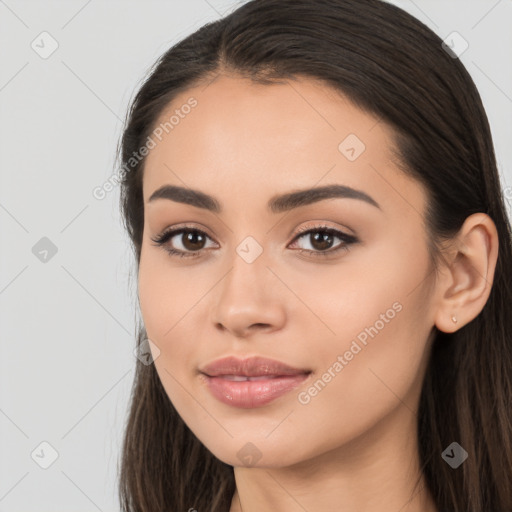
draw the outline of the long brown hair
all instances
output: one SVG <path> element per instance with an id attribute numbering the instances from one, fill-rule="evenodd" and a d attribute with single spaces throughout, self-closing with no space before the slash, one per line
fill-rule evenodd
<path id="1" fill-rule="evenodd" d="M 434 264 L 442 257 L 441 243 L 457 233 L 467 216 L 479 211 L 490 215 L 496 226 L 499 238 L 499 250 L 493 285 L 487 302 L 477 318 L 450 335 L 434 328 L 435 337 L 422 391 L 418 416 L 419 455 L 426 481 L 439 512 L 512 512 L 512 235 L 499 178 L 488 120 L 475 85 L 461 61 L 443 48 L 441 39 L 422 23 L 399 8 L 378 0 L 251 0 L 223 18 L 207 24 L 169 49 L 157 62 L 132 101 L 119 149 L 121 166 L 120 201 L 124 224 L 131 240 L 138 272 L 144 223 L 142 180 L 144 159 L 131 159 L 145 144 L 159 116 L 177 94 L 227 71 L 266 84 L 301 76 L 323 81 L 339 90 L 362 109 L 373 114 L 393 128 L 403 171 L 423 184 L 428 194 L 428 207 L 425 221 Z M 120 463 L 119 494 L 124 512 L 228 511 L 235 488 L 233 468 L 217 459 L 195 436 L 179 416 L 165 392 L 154 367 L 138 361 Z M 469 453 L 465 462 L 454 471 L 440 455 L 455 440 Z M 137 344 L 146 338 L 143 325 L 139 325 Z"/>

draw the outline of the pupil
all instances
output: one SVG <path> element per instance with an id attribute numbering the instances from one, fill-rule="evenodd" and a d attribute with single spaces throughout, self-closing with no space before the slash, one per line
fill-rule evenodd
<path id="1" fill-rule="evenodd" d="M 324 231 L 319 231 L 315 233 L 317 234 L 312 235 L 313 243 L 311 245 L 317 249 L 329 249 L 332 245 L 332 239 L 333 235 Z"/>
<path id="2" fill-rule="evenodd" d="M 189 232 L 185 234 L 185 240 L 184 245 L 187 249 L 192 250 L 202 249 L 202 244 L 204 244 L 204 237 L 200 233 L 193 231 L 194 232 Z"/>

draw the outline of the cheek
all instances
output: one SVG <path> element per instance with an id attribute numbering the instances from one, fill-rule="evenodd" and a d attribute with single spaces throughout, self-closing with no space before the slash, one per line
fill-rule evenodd
<path id="1" fill-rule="evenodd" d="M 315 380 L 297 396 L 297 403 L 293 417 L 300 425 L 301 432 L 322 432 L 317 437 L 317 451 L 323 451 L 349 442 L 378 425 L 383 419 L 395 411 L 408 421 L 413 419 L 427 355 L 424 341 L 429 333 L 417 329 L 418 320 L 413 308 L 402 300 L 401 307 L 387 309 L 388 300 L 386 296 L 382 308 L 374 307 L 368 315 L 368 321 L 363 322 L 363 327 L 354 330 L 355 336 L 339 337 L 336 343 L 317 345 L 316 353 L 321 363 Z M 287 442 L 286 437 L 295 433 L 277 428 L 273 442 Z M 380 317 L 382 312 L 387 322 Z M 343 325 L 337 324 L 341 331 Z M 404 436 L 407 429 L 404 425 Z"/>
<path id="2" fill-rule="evenodd" d="M 179 267 L 163 249 L 156 250 L 150 249 L 145 253 L 143 248 L 139 269 L 138 280 L 138 294 L 141 312 L 148 335 L 163 344 L 170 342 L 178 330 L 189 323 L 189 315 L 196 308 L 215 282 L 215 277 L 211 271 L 201 266 L 185 266 Z"/>
<path id="3" fill-rule="evenodd" d="M 147 257 L 143 255 L 140 263 L 138 281 L 140 309 L 148 338 L 158 347 L 159 353 L 154 360 L 154 365 L 167 395 L 183 419 L 187 422 L 189 414 L 201 415 L 201 411 L 194 408 L 195 401 L 190 394 L 185 391 L 192 370 L 197 361 L 193 358 L 199 336 L 196 322 L 192 322 L 197 328 L 192 328 L 191 321 L 195 312 L 194 307 L 209 288 L 205 285 L 201 286 L 185 272 L 171 269 L 161 256 Z"/>
<path id="4" fill-rule="evenodd" d="M 397 253 L 392 244 L 375 247 L 375 254 L 360 252 L 361 257 L 344 262 L 338 267 L 306 274 L 292 281 L 292 274 L 288 270 L 287 282 L 294 282 L 294 290 L 313 311 L 305 314 L 302 306 L 303 320 L 299 320 L 299 308 L 295 313 L 295 322 L 301 322 L 304 343 L 314 339 L 314 356 L 311 363 L 316 365 L 316 379 L 297 400 L 305 411 L 304 420 L 312 429 L 322 415 L 327 423 L 340 425 L 332 435 L 349 437 L 365 430 L 403 401 L 412 409 L 416 406 L 411 399 L 422 380 L 423 366 L 427 359 L 426 344 L 431 327 L 428 316 L 428 298 L 424 292 L 428 270 L 428 259 L 421 240 L 416 240 Z"/>
<path id="5" fill-rule="evenodd" d="M 421 295 L 428 272 L 428 255 L 421 234 L 405 236 L 390 231 L 386 236 L 374 240 L 366 246 L 356 246 L 333 264 L 315 264 L 296 260 L 289 264 L 281 264 L 275 271 L 293 293 L 282 292 L 282 301 L 286 300 L 290 329 L 294 329 L 294 324 L 301 324 L 300 332 L 307 328 L 309 334 L 317 333 L 316 337 L 329 342 L 328 347 L 342 349 L 346 343 L 348 349 L 352 339 L 360 334 L 364 343 L 365 329 L 375 325 L 379 332 L 378 337 L 383 337 L 380 333 L 388 333 L 388 342 L 392 348 L 403 342 L 402 328 L 411 322 L 415 323 L 422 318 L 426 319 L 425 309 L 427 297 Z M 392 338 L 390 324 L 403 326 Z M 371 338 L 368 332 L 365 337 Z"/>
<path id="6" fill-rule="evenodd" d="M 150 249 L 146 253 L 142 252 L 139 268 L 138 283 L 139 301 L 143 321 L 148 337 L 158 348 L 160 352 L 155 361 L 155 366 L 166 391 L 177 408 L 179 403 L 189 404 L 189 396 L 181 385 L 192 375 L 201 359 L 201 340 L 208 338 L 203 332 L 205 325 L 204 309 L 208 294 L 218 279 L 207 266 L 185 266 L 179 267 L 168 259 L 166 253 L 162 250 L 163 254 Z"/>

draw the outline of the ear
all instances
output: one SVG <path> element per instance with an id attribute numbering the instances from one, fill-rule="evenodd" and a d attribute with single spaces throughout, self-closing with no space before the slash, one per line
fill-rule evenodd
<path id="1" fill-rule="evenodd" d="M 450 244 L 450 248 L 444 259 L 444 267 L 437 284 L 437 305 L 434 318 L 436 327 L 441 331 L 451 333 L 473 320 L 483 310 L 491 291 L 498 254 L 499 241 L 495 224 L 489 216 L 483 213 L 476 213 L 467 217 L 457 236 Z M 452 321 L 452 317 L 456 317 L 457 322 Z"/>

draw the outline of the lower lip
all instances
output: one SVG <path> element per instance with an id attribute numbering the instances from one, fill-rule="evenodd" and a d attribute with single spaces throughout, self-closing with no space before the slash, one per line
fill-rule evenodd
<path id="1" fill-rule="evenodd" d="M 213 377 L 204 375 L 209 389 L 214 396 L 220 401 L 229 405 L 240 408 L 255 408 L 265 405 L 297 387 L 308 377 L 308 374 L 299 374 L 297 375 L 284 376 L 253 381 L 234 381 L 219 377 Z"/>

